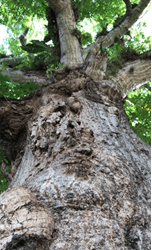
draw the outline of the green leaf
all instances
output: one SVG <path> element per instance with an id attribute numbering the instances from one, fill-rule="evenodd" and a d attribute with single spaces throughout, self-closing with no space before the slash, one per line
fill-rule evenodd
<path id="1" fill-rule="evenodd" d="M 147 83 L 147 84 L 140 89 L 135 91 L 131 91 L 128 95 L 124 106 L 125 108 L 125 110 L 129 118 L 129 122 L 134 131 L 140 138 L 146 142 L 146 143 L 151 144 L 151 91 L 145 87 L 148 86 L 150 86 L 150 83 Z"/>
<path id="2" fill-rule="evenodd" d="M 24 50 L 30 53 L 36 53 L 44 51 L 48 51 L 50 50 L 50 46 L 47 45 L 43 42 L 45 41 L 33 40 L 32 41 L 24 46 L 21 46 L 23 50 Z"/>

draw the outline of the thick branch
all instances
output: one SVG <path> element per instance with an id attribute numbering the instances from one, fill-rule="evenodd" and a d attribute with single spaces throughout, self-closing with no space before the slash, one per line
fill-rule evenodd
<path id="1" fill-rule="evenodd" d="M 40 78 L 40 76 L 33 73 L 32 75 L 32 72 L 27 72 L 29 73 L 25 75 L 21 70 L 15 70 L 8 68 L 8 69 L 1 72 L 1 74 L 6 75 L 10 78 L 12 82 L 21 83 L 34 83 L 34 82 L 40 85 L 40 86 L 43 85 L 46 81 L 46 77 L 41 76 Z M 0 68 L 1 70 L 1 66 Z"/>
<path id="2" fill-rule="evenodd" d="M 22 56 L 18 57 L 13 57 L 0 59 L 0 64 L 5 63 L 3 64 L 8 65 L 12 66 L 20 64 L 26 57 L 27 59 L 27 56 Z"/>
<path id="3" fill-rule="evenodd" d="M 60 60 L 64 65 L 69 67 L 76 66 L 80 66 L 82 63 L 81 49 L 80 46 L 78 39 L 74 33 L 76 29 L 76 24 L 73 10 L 71 4 L 71 0 L 64 1 L 58 0 L 59 1 L 53 0 L 49 0 L 51 1 L 47 1 L 51 7 L 54 11 L 56 15 L 57 24 L 59 33 L 60 46 L 61 54 L 61 60 Z"/>
<path id="4" fill-rule="evenodd" d="M 130 0 L 122 0 L 125 2 L 127 10 L 128 12 L 131 8 L 131 5 Z"/>
<path id="5" fill-rule="evenodd" d="M 150 81 L 151 75 L 151 60 L 149 59 L 137 59 L 139 60 L 127 62 L 122 69 L 119 70 L 116 76 L 117 77 L 111 77 L 109 78 L 120 86 L 123 98 L 132 90 L 136 87 L 144 85 L 146 81 L 147 82 Z"/>
<path id="6" fill-rule="evenodd" d="M 127 15 L 124 21 L 117 27 L 110 32 L 105 36 L 102 36 L 98 37 L 96 41 L 85 49 L 84 48 L 84 53 L 83 57 L 85 60 L 86 56 L 86 51 L 94 51 L 94 53 L 98 53 L 100 50 L 100 45 L 102 42 L 102 47 L 105 48 L 106 48 L 113 44 L 115 40 L 116 37 L 120 37 L 125 34 L 126 34 L 128 30 L 138 19 L 142 13 L 145 8 L 146 8 L 150 1 L 151 0 L 141 0 L 137 7 L 134 8 L 129 15 Z"/>

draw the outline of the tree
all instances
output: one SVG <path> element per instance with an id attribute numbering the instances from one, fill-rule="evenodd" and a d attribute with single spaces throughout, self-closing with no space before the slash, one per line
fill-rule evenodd
<path id="1" fill-rule="evenodd" d="M 0 249 L 7 249 L 92 249 L 146 249 L 150 249 L 149 227 L 150 219 L 149 189 L 150 175 L 150 147 L 139 138 L 130 127 L 123 106 L 122 99 L 134 88 L 150 80 L 150 52 L 138 53 L 134 50 L 125 47 L 125 36 L 147 6 L 150 0 L 132 1 L 90 1 L 51 0 L 32 2 L 28 0 L 26 8 L 20 0 L 17 6 L 15 0 L 10 1 L 2 1 L 3 24 L 7 22 L 9 26 L 16 22 L 23 24 L 28 17 L 36 15 L 42 18 L 49 10 L 50 16 L 50 24 L 48 21 L 48 33 L 43 42 L 35 40 L 28 44 L 21 36 L 22 47 L 30 54 L 37 49 L 44 47 L 55 65 L 60 61 L 64 68 L 58 68 L 48 78 L 44 75 L 29 70 L 23 71 L 11 69 L 7 72 L 14 82 L 27 83 L 35 81 L 40 84 L 40 88 L 29 95 L 20 99 L 0 98 L 0 136 L 1 146 L 7 149 L 4 157 L 12 167 L 10 172 L 6 172 L 6 162 L 2 161 L 1 168 L 2 172 L 9 182 L 9 188 L 1 194 L 0 205 Z M 84 33 L 82 39 L 76 25 L 85 18 L 92 17 L 102 29 L 98 34 L 95 41 L 83 49 L 80 42 L 84 44 L 85 38 L 91 37 Z M 108 63 L 109 48 L 116 50 L 121 42 L 122 47 L 121 52 L 115 61 Z M 17 64 L 16 60 L 22 61 L 23 57 L 11 59 L 1 59 L 6 65 Z M 54 45 L 49 49 L 45 43 L 50 37 Z M 26 35 L 28 27 L 23 26 Z M 111 23 L 112 29 L 107 28 Z"/>

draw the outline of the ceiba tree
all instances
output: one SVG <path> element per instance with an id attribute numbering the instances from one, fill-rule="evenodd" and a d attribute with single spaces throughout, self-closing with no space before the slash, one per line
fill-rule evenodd
<path id="1" fill-rule="evenodd" d="M 83 250 L 90 249 L 115 249 L 119 250 L 140 249 L 150 249 L 150 202 L 150 147 L 139 138 L 130 128 L 123 107 L 122 100 L 130 90 L 150 80 L 150 51 L 138 55 L 134 55 L 120 66 L 119 64 L 114 76 L 112 66 L 108 67 L 108 55 L 106 50 L 120 39 L 138 19 L 150 1 L 142 0 L 133 5 L 134 1 L 88 1 L 88 10 L 83 8 L 86 4 L 80 1 L 62 0 L 37 1 L 35 11 L 40 12 L 41 8 L 48 6 L 55 19 L 58 40 L 54 46 L 60 54 L 59 59 L 64 66 L 63 70 L 58 68 L 49 78 L 29 72 L 24 73 L 20 71 L 8 70 L 9 74 L 13 81 L 20 82 L 30 82 L 37 81 L 41 87 L 32 94 L 19 100 L 0 98 L 0 137 L 1 145 L 7 147 L 7 159 L 13 165 L 10 174 L 6 170 L 4 161 L 1 167 L 3 174 L 9 181 L 9 188 L 1 194 L 0 203 L 0 249 L 51 249 L 58 250 L 79 249 Z M 94 42 L 85 48 L 81 47 L 79 33 L 77 29 L 77 11 L 81 18 L 92 16 L 91 7 L 96 14 L 96 18 L 103 19 L 106 27 L 106 15 L 111 7 L 111 21 L 120 15 L 110 31 L 103 29 Z M 100 6 L 102 11 L 98 17 L 96 11 Z M 9 6 L 6 0 L 3 7 L 9 10 Z M 19 0 L 18 11 L 21 3 Z M 31 3 L 31 9 L 35 6 Z"/>

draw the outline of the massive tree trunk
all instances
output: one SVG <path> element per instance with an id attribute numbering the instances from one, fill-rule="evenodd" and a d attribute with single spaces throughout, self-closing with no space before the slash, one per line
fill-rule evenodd
<path id="1" fill-rule="evenodd" d="M 101 42 L 105 47 L 113 43 L 115 36 L 124 34 L 145 7 L 148 1 L 142 1 L 132 12 L 129 18 L 124 21 L 120 26 L 106 36 L 98 38 L 96 42 L 87 48 L 88 55 L 81 53 L 77 37 L 71 34 L 71 29 L 76 28 L 70 1 L 50 0 L 49 3 L 56 15 L 61 46 L 61 61 L 67 66 L 62 70 L 57 70 L 48 78 L 39 76 L 39 90 L 21 100 L 6 100 L 0 97 L 0 145 L 7 148 L 6 158 L 13 165 L 9 175 L 5 170 L 5 163 L 2 164 L 2 171 L 9 181 L 9 188 L 0 197 L 0 250 L 22 249 L 84 250 L 131 250 L 150 249 L 150 156 L 150 147 L 135 134 L 129 126 L 127 117 L 123 109 L 122 98 L 134 87 L 142 84 L 150 79 L 150 57 L 140 57 L 133 61 L 124 63 L 121 69 L 117 69 L 116 76 L 112 75 L 112 69 L 107 67 L 107 53 L 100 54 L 99 49 Z M 18 72 L 17 78 L 13 72 L 8 72 L 16 82 L 37 82 L 37 75 Z M 64 21 L 62 14 L 67 16 L 67 9 L 70 16 Z M 108 80 L 106 75 L 108 69 Z M 64 30 L 69 26 L 68 31 Z"/>
<path id="2" fill-rule="evenodd" d="M 112 83 L 110 80 L 96 81 L 84 73 L 83 69 L 76 69 L 72 71 L 57 71 L 47 85 L 42 87 L 31 96 L 19 101 L 7 101 L 1 98 L 1 141 L 7 145 L 8 140 L 12 146 L 9 150 L 14 153 L 15 160 L 11 173 L 12 180 L 7 191 L 1 195 L 0 249 L 74 249 L 98 249 L 124 250 L 135 249 L 150 249 L 149 227 L 150 215 L 149 192 L 150 182 L 150 147 L 142 141 L 130 128 L 121 103 L 121 91 L 109 85 L 109 89 L 105 87 Z M 32 192 L 36 195 L 34 199 Z"/>

